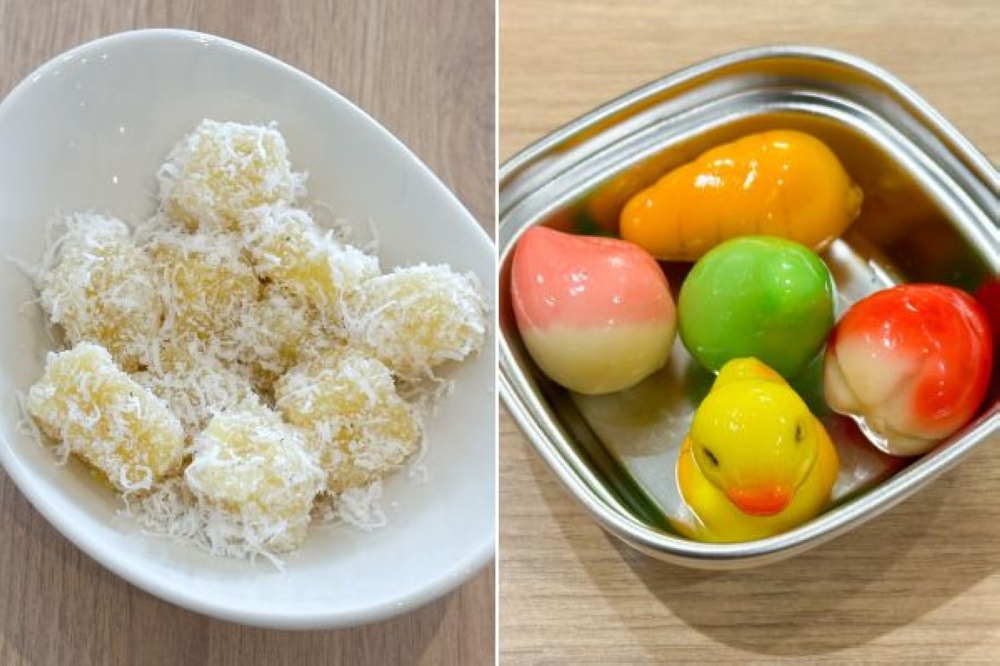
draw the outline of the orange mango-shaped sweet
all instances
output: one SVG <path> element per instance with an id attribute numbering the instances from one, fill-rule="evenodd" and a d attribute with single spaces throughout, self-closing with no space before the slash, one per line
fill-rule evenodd
<path id="1" fill-rule="evenodd" d="M 776 130 L 750 135 L 708 151 L 693 161 L 670 172 L 650 187 L 636 194 L 627 203 L 620 214 L 620 235 L 663 260 L 695 261 L 713 247 L 726 240 L 743 235 L 766 235 L 787 238 L 819 251 L 846 229 L 860 213 L 863 192 L 853 182 L 836 156 L 823 142 L 806 133 L 789 130 Z"/>

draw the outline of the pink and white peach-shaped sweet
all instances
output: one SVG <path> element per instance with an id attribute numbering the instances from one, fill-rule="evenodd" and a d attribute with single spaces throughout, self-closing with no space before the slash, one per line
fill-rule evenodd
<path id="1" fill-rule="evenodd" d="M 524 233 L 516 247 L 512 264 L 511 296 L 518 329 L 532 359 L 549 378 L 574 391 L 586 394 L 601 394 L 627 389 L 665 365 L 676 334 L 676 311 L 666 278 L 653 257 L 633 243 L 609 238 L 577 236 L 538 226 Z"/>
<path id="2" fill-rule="evenodd" d="M 993 340 L 985 311 L 969 294 L 951 287 L 927 284 L 911 284 L 880 291 L 856 303 L 839 322 L 828 339 L 824 363 L 825 398 L 832 409 L 853 417 L 873 444 L 887 453 L 906 456 L 922 454 L 963 427 L 976 413 L 986 394 L 992 366 Z"/>

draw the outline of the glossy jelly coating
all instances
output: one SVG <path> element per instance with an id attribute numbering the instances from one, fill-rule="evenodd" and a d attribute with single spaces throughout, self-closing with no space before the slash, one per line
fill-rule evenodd
<path id="1" fill-rule="evenodd" d="M 690 537 L 710 542 L 736 542 L 764 538 L 789 530 L 815 517 L 827 504 L 839 470 L 839 460 L 833 444 L 820 421 L 813 416 L 804 402 L 778 374 L 756 359 L 745 358 L 732 360 L 724 366 L 708 394 L 696 411 L 688 437 L 684 441 L 677 466 L 677 482 L 683 498 L 697 519 L 694 524 L 678 526 Z"/>
<path id="2" fill-rule="evenodd" d="M 893 455 L 919 455 L 956 432 L 975 415 L 987 391 L 992 364 L 993 341 L 986 313 L 970 295 L 953 287 L 928 284 L 908 284 L 880 291 L 856 303 L 844 316 L 829 337 L 824 363 L 824 387 L 826 399 L 832 409 L 855 418 L 873 445 Z"/>
<path id="3" fill-rule="evenodd" d="M 784 237 L 819 250 L 843 232 L 859 214 L 863 196 L 836 156 L 824 143 L 808 134 L 789 130 L 776 130 L 750 135 L 709 150 L 693 161 L 670 172 L 650 187 L 633 196 L 622 210 L 620 217 L 620 237 L 638 244 L 659 259 L 694 261 L 720 242 L 743 235 L 768 235 Z"/>
<path id="4" fill-rule="evenodd" d="M 722 243 L 698 261 L 682 285 L 678 305 L 681 338 L 688 350 L 707 369 L 716 373 L 730 359 L 754 356 L 787 378 L 794 377 L 818 354 L 834 322 L 834 284 L 828 268 L 814 252 L 797 243 L 773 237 L 743 237 Z"/>
<path id="5" fill-rule="evenodd" d="M 549 378 L 574 391 L 587 394 L 608 393 L 628 388 L 662 367 L 668 359 L 676 331 L 676 313 L 667 280 L 655 260 L 638 246 L 617 239 L 576 236 L 536 226 L 524 233 L 517 245 L 512 263 L 511 296 L 518 329 L 532 359 Z"/>

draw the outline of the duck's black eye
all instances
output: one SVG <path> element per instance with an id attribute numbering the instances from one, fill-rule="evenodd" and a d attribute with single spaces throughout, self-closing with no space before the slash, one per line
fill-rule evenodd
<path id="1" fill-rule="evenodd" d="M 802 424 L 798 423 L 795 430 L 794 437 L 796 443 L 801 443 L 804 439 L 804 430 Z"/>
<path id="2" fill-rule="evenodd" d="M 716 456 L 707 448 L 703 448 L 704 454 L 713 465 L 717 467 L 719 466 L 719 462 Z"/>

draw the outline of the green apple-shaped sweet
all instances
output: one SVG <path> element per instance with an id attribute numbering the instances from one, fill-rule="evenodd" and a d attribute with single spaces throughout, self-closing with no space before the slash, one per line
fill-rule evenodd
<path id="1" fill-rule="evenodd" d="M 715 247 L 697 262 L 682 285 L 678 307 L 679 328 L 683 342 L 694 358 L 709 370 L 717 372 L 728 360 L 754 356 L 787 378 L 796 376 L 820 351 L 834 323 L 834 284 L 828 268 L 812 250 L 795 242 L 768 236 L 750 236 L 732 239 Z"/>

